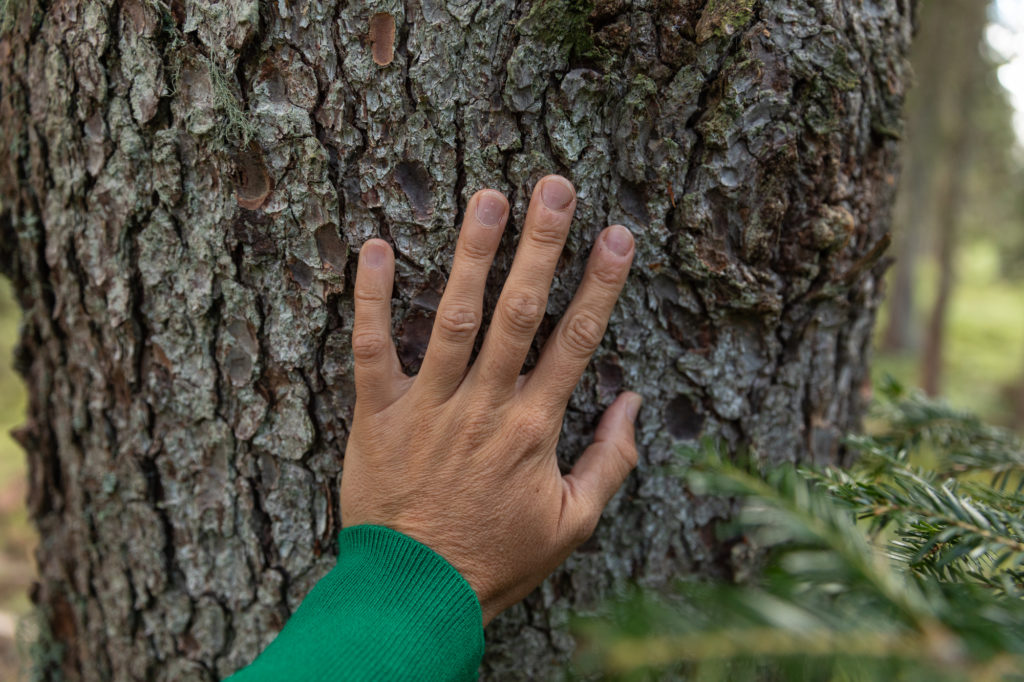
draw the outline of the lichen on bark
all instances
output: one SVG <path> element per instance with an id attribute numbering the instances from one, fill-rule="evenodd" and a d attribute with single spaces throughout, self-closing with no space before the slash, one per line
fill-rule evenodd
<path id="1" fill-rule="evenodd" d="M 886 241 L 912 17 L 909 0 L 838 3 L 827 0 L 610 0 L 580 2 L 448 0 L 278 3 L 186 0 L 17 0 L 0 44 L 0 260 L 16 284 L 26 317 L 17 361 L 31 392 L 28 422 L 20 434 L 31 464 L 30 511 L 42 534 L 36 600 L 55 639 L 67 645 L 42 668 L 46 678 L 206 680 L 223 677 L 255 657 L 333 560 L 339 526 L 337 491 L 353 400 L 350 348 L 354 253 L 369 236 L 388 238 L 397 253 L 394 332 L 407 369 L 418 367 L 451 260 L 461 213 L 473 190 L 493 186 L 510 196 L 511 215 L 486 300 L 493 306 L 535 181 L 550 171 L 569 176 L 579 191 L 577 218 L 559 267 L 538 346 L 568 305 L 594 236 L 608 223 L 623 223 L 637 235 L 637 261 L 602 345 L 568 407 L 558 457 L 568 466 L 589 440 L 601 411 L 626 387 L 643 393 L 639 469 L 611 504 L 596 535 L 534 594 L 490 626 L 483 676 L 493 679 L 548 679 L 570 659 L 575 645 L 565 628 L 571 611 L 590 609 L 629 581 L 658 589 L 685 573 L 728 575 L 746 567 L 743 541 L 718 539 L 715 527 L 730 514 L 726 501 L 694 498 L 667 468 L 676 446 L 707 434 L 770 461 L 842 461 L 841 434 L 857 424 Z M 380 13 L 396 22 L 392 60 L 374 59 L 369 23 Z"/>

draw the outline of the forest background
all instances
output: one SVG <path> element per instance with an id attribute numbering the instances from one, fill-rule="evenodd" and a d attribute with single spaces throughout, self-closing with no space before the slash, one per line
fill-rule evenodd
<path id="1" fill-rule="evenodd" d="M 925 0 L 921 4 L 918 30 L 911 58 L 916 78 L 906 109 L 904 165 L 893 225 L 894 235 L 885 306 L 878 320 L 872 375 L 876 384 L 889 374 L 908 386 L 917 386 L 957 407 L 976 412 L 986 421 L 1024 433 L 1024 13 L 1024 0 L 959 3 Z M 0 680 L 18 680 L 19 653 L 27 647 L 17 625 L 31 609 L 28 593 L 34 576 L 34 532 L 27 520 L 24 452 L 8 433 L 24 419 L 25 389 L 10 365 L 20 314 L 6 279 L 0 282 Z M 953 40 L 951 29 L 966 32 Z M 950 16 L 958 11 L 975 16 Z"/>

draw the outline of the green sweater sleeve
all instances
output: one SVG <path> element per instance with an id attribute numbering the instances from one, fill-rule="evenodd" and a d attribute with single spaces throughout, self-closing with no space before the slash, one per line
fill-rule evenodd
<path id="1" fill-rule="evenodd" d="M 275 639 L 252 664 L 229 678 L 230 682 L 417 680 L 427 681 L 475 681 L 484 646 L 481 609 L 475 593 L 459 573 L 440 555 L 405 535 L 384 527 L 363 525 L 344 529 L 339 535 L 340 550 L 337 564 L 310 592 Z"/>

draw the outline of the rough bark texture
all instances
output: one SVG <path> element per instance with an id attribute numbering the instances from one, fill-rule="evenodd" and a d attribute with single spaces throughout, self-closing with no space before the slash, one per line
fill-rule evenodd
<path id="1" fill-rule="evenodd" d="M 910 0 L 601 0 L 597 2 L 434 0 L 331 2 L 151 0 L 11 0 L 9 32 L 0 41 L 0 223 L 5 269 L 15 279 L 26 316 L 18 362 L 32 393 L 28 425 L 20 432 L 31 462 L 31 512 L 40 530 L 40 583 L 34 594 L 55 646 L 41 659 L 45 678 L 210 680 L 252 660 L 334 559 L 340 468 L 353 400 L 350 353 L 352 253 L 369 236 L 389 238 L 398 254 L 394 325 L 403 361 L 416 370 L 452 255 L 460 212 L 472 190 L 488 185 L 509 193 L 514 218 L 493 272 L 496 286 L 507 271 L 531 186 L 548 171 L 567 174 L 580 190 L 577 220 L 554 285 L 542 340 L 570 299 L 594 235 L 611 221 L 626 224 L 637 234 L 637 261 L 604 343 L 570 404 L 559 453 L 568 463 L 588 442 L 600 411 L 624 387 L 642 392 L 641 467 L 610 507 L 595 537 L 532 596 L 491 626 L 484 676 L 494 679 L 548 679 L 573 654 L 566 619 L 630 581 L 658 587 L 687 572 L 729 574 L 746 566 L 744 545 L 715 539 L 727 503 L 690 496 L 667 466 L 677 445 L 707 434 L 752 449 L 766 461 L 842 459 L 840 434 L 857 424 L 888 231 L 911 22 Z"/>

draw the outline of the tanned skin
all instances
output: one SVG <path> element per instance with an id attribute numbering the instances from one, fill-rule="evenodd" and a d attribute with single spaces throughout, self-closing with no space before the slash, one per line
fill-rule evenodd
<path id="1" fill-rule="evenodd" d="M 355 316 L 352 339 L 355 364 L 356 407 L 345 456 L 341 489 L 342 525 L 376 524 L 389 527 L 424 543 L 446 559 L 467 579 L 481 602 L 484 624 L 528 594 L 592 533 L 605 506 L 637 463 L 633 424 L 641 402 L 639 394 L 625 391 L 604 413 L 591 444 L 566 476 L 558 471 L 556 447 L 567 403 L 600 340 L 633 261 L 634 243 L 629 230 L 616 224 L 602 231 L 593 247 L 582 283 L 531 372 L 519 374 L 545 311 L 549 288 L 577 206 L 574 188 L 567 179 L 551 174 L 535 186 L 511 271 L 504 285 L 480 352 L 471 367 L 468 362 L 481 324 L 485 283 L 508 216 L 508 201 L 492 188 L 478 191 L 468 203 L 451 270 L 419 374 L 412 378 L 403 373 L 391 335 L 391 299 L 395 267 L 393 251 L 385 241 L 371 238 L 361 248 L 355 285 Z"/>

